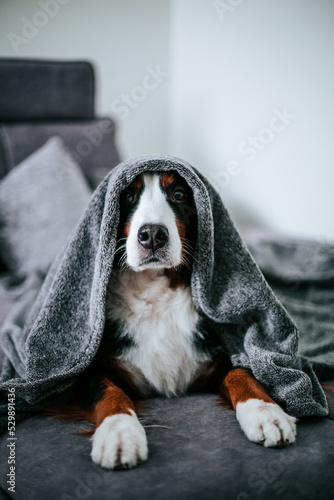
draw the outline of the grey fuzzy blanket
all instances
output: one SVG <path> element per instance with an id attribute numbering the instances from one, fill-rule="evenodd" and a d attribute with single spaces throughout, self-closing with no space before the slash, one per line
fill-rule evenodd
<path id="1" fill-rule="evenodd" d="M 1 411 L 2 425 L 6 424 L 8 387 L 16 387 L 17 419 L 24 418 L 33 410 L 33 406 L 55 399 L 68 400 L 76 377 L 90 364 L 96 353 L 102 337 L 104 325 L 106 292 L 112 270 L 117 236 L 120 192 L 139 174 L 145 171 L 175 170 L 186 180 L 193 191 L 198 215 L 198 234 L 191 283 L 194 304 L 198 311 L 212 319 L 221 335 L 222 345 L 229 354 L 233 365 L 251 368 L 256 378 L 264 385 L 275 400 L 285 405 L 288 413 L 295 416 L 326 415 L 328 411 L 326 400 L 310 360 L 306 356 L 297 357 L 299 334 L 295 324 L 272 291 L 239 235 L 219 196 L 205 178 L 185 162 L 171 157 L 143 157 L 123 162 L 108 175 L 94 193 L 88 207 L 66 249 L 59 254 L 49 272 L 25 324 L 6 326 L 2 341 L 6 357 L 2 374 L 1 395 Z M 329 362 L 317 364 L 317 368 L 327 367 L 334 374 L 333 351 Z"/>

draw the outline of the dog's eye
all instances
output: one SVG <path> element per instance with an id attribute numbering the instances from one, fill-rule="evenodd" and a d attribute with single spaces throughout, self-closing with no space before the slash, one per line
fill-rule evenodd
<path id="1" fill-rule="evenodd" d="M 136 199 L 137 199 L 137 195 L 136 193 L 129 190 L 124 193 L 124 197 L 125 201 L 127 204 L 131 204 L 135 203 Z"/>
<path id="2" fill-rule="evenodd" d="M 181 188 L 176 188 L 172 194 L 172 200 L 176 202 L 180 202 L 184 200 L 186 196 L 186 195 L 185 191 Z"/>

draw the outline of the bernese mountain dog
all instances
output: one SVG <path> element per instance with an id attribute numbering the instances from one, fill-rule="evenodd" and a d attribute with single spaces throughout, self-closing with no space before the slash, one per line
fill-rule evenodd
<path id="1" fill-rule="evenodd" d="M 280 406 L 273 401 L 264 388 L 248 370 L 232 366 L 212 323 L 195 309 L 192 299 L 190 279 L 195 255 L 197 216 L 192 191 L 181 176 L 175 172 L 147 172 L 137 177 L 121 194 L 117 247 L 114 266 L 107 293 L 105 327 L 102 341 L 97 354 L 89 368 L 79 376 L 76 384 L 79 406 L 57 416 L 87 420 L 95 425 L 90 433 L 92 440 L 92 461 L 108 468 L 130 468 L 147 459 L 148 449 L 145 431 L 137 416 L 135 403 L 155 396 L 180 396 L 193 391 L 215 392 L 235 410 L 240 425 L 249 440 L 270 447 L 281 446 L 296 441 L 296 419 L 286 414 Z"/>

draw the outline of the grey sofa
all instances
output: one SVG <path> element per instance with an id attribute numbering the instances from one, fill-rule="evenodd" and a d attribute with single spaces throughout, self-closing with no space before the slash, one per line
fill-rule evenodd
<path id="1" fill-rule="evenodd" d="M 233 412 L 218 406 L 214 395 L 197 394 L 177 399 L 154 398 L 144 410 L 143 424 L 146 428 L 149 446 L 149 461 L 130 471 L 109 471 L 95 465 L 90 461 L 90 441 L 79 435 L 80 425 L 60 422 L 49 417 L 34 416 L 20 423 L 16 429 L 17 451 L 16 493 L 8 492 L 8 462 L 2 459 L 0 465 L 0 498 L 12 498 L 26 500 L 113 499 L 224 499 L 228 500 L 267 499 L 333 499 L 334 483 L 334 413 L 325 418 L 309 418 L 299 421 L 297 442 L 293 446 L 279 449 L 270 449 L 250 443 L 243 434 Z M 81 167 L 90 185 L 95 188 L 106 172 L 120 161 L 114 138 L 114 122 L 108 118 L 96 118 L 94 110 L 94 76 L 92 66 L 85 62 L 57 62 L 14 60 L 0 60 L 0 179 L 53 135 L 61 136 Z M 13 305 L 13 296 L 1 294 L 0 323 Z M 289 293 L 302 297 L 308 284 L 304 283 L 302 287 L 290 288 Z M 7 457 L 7 434 L 0 437 L 2 456 Z M 2 273 L 6 270 L 4 264 L 0 263 Z M 284 282 L 277 287 L 284 287 Z"/>

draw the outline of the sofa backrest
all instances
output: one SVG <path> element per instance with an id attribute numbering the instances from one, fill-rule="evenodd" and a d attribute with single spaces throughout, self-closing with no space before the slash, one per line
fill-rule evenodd
<path id="1" fill-rule="evenodd" d="M 22 160 L 45 143 L 47 139 L 53 135 L 62 136 L 69 150 L 81 166 L 91 186 L 95 188 L 109 170 L 113 168 L 120 160 L 115 141 L 115 123 L 109 118 L 96 118 L 94 108 L 94 70 L 90 63 L 81 61 L 69 62 L 11 59 L 0 59 L 0 179 Z"/>
<path id="2" fill-rule="evenodd" d="M 20 59 L 0 59 L 0 111 L 1 121 L 13 122 L 30 120 L 77 119 L 92 119 L 94 115 L 94 72 L 92 66 L 87 62 L 66 62 Z"/>

